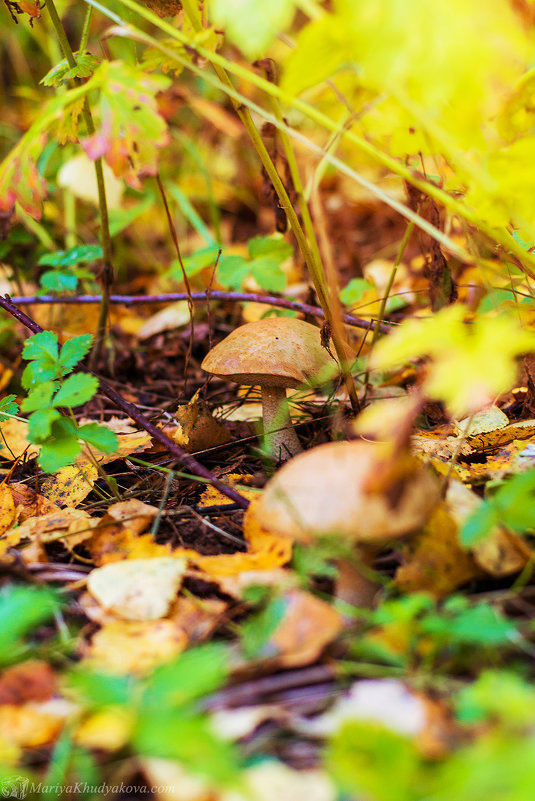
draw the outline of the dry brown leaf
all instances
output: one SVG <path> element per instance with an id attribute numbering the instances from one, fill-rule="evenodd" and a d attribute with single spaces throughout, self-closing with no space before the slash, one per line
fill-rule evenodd
<path id="1" fill-rule="evenodd" d="M 327 645 L 335 639 L 343 628 L 343 617 L 330 605 L 309 593 L 299 590 L 291 590 L 284 595 L 285 607 L 284 617 L 262 649 L 262 655 L 274 659 L 278 667 L 288 668 L 305 665 L 315 661 Z"/>
<path id="2" fill-rule="evenodd" d="M 7 531 L 5 536 L 0 542 L 0 555 L 4 555 L 9 548 L 20 544 L 27 540 L 31 542 L 47 543 L 58 540 L 62 540 L 71 548 L 91 537 L 93 527 L 99 522 L 81 510 L 69 508 L 57 512 L 28 518 L 22 525 Z"/>
<path id="3" fill-rule="evenodd" d="M 0 537 L 14 524 L 16 517 L 16 508 L 11 489 L 5 482 L 0 484 Z"/>
<path id="4" fill-rule="evenodd" d="M 70 465 L 62 468 L 54 474 L 45 478 L 41 487 L 42 494 L 50 501 L 60 507 L 75 507 L 83 501 L 92 490 L 94 483 L 98 477 L 98 471 L 94 465 L 80 458 L 75 465 Z"/>
<path id="5" fill-rule="evenodd" d="M 176 16 L 182 10 L 182 6 L 179 0 L 144 0 L 145 5 L 151 10 L 155 12 L 161 18 Z"/>
<path id="6" fill-rule="evenodd" d="M 138 332 L 138 339 L 144 340 L 164 331 L 175 330 L 184 325 L 189 324 L 190 320 L 189 306 L 188 301 L 178 301 L 167 306 L 154 314 L 145 321 Z"/>
<path id="7" fill-rule="evenodd" d="M 143 621 L 155 620 L 163 617 L 167 614 L 181 584 L 187 561 L 171 557 L 149 559 L 130 559 L 110 564 L 95 569 L 88 575 L 87 586 L 89 591 L 105 609 L 128 620 Z"/>
<path id="8" fill-rule="evenodd" d="M 235 598 L 242 599 L 246 589 L 252 586 L 261 586 L 274 587 L 283 591 L 295 587 L 298 580 L 296 574 L 292 571 L 282 568 L 275 568 L 264 570 L 246 570 L 234 575 L 226 576 L 215 576 L 213 578 L 222 592 Z"/>
<path id="9" fill-rule="evenodd" d="M 55 503 L 47 498 L 43 495 L 37 493 L 34 489 L 23 483 L 13 483 L 9 485 L 12 493 L 14 502 L 17 507 L 18 519 L 20 523 L 25 522 L 28 518 L 51 514 L 60 511 L 60 507 Z"/>
<path id="10" fill-rule="evenodd" d="M 248 490 L 239 485 L 246 485 L 254 479 L 254 476 L 250 474 L 228 473 L 220 479 L 226 484 L 233 488 L 240 486 L 240 493 L 246 498 L 251 501 L 255 500 L 259 495 L 259 489 L 254 489 Z M 202 494 L 197 506 L 203 508 L 213 506 L 227 505 L 232 502 L 212 485 L 208 485 Z"/>
<path id="11" fill-rule="evenodd" d="M 455 589 L 477 575 L 479 571 L 470 553 L 462 549 L 458 540 L 458 526 L 445 503 L 436 508 L 430 520 L 421 532 L 412 537 L 404 553 L 403 564 L 396 570 L 395 581 L 397 586 L 405 592 L 426 591 L 438 598 L 444 598 Z"/>
<path id="12" fill-rule="evenodd" d="M 54 742 L 64 726 L 66 720 L 72 712 L 72 706 L 62 699 L 53 699 L 45 702 L 30 702 L 21 706 L 9 705 L 0 706 L 0 740 L 5 740 L 27 748 L 38 748 Z"/>
<path id="13" fill-rule="evenodd" d="M 30 444 L 27 438 L 28 432 L 28 426 L 27 422 L 15 419 L 9 418 L 2 425 L 2 437 L 0 437 L 0 459 L 11 461 L 22 455 L 25 451 L 28 458 L 36 455 L 39 451 L 38 447 Z"/>
<path id="14" fill-rule="evenodd" d="M 188 638 L 181 626 L 172 620 L 161 619 L 152 621 L 114 621 L 104 625 L 93 637 L 91 643 L 85 649 L 84 664 L 121 674 L 148 672 L 159 665 L 178 656 L 188 646 Z"/>
<path id="15" fill-rule="evenodd" d="M 143 503 L 135 499 L 114 504 L 108 508 L 107 512 L 99 523 L 88 545 L 92 557 L 97 565 L 102 565 L 108 562 L 129 558 L 132 544 L 152 523 L 158 512 L 158 508 Z"/>
<path id="16" fill-rule="evenodd" d="M 51 667 L 47 662 L 40 660 L 29 660 L 6 668 L 0 675 L 0 705 L 12 705 L 19 706 L 31 701 L 41 702 L 50 698 L 57 692 L 57 682 L 55 674 Z"/>
<path id="17" fill-rule="evenodd" d="M 226 601 L 215 599 L 199 599 L 195 597 L 181 595 L 175 601 L 170 609 L 168 617 L 176 623 L 180 625 L 186 634 L 190 643 L 198 643 L 207 639 L 220 625 L 228 607 Z"/>
<path id="18" fill-rule="evenodd" d="M 178 426 L 172 435 L 173 440 L 182 448 L 188 452 L 196 452 L 227 443 L 231 438 L 226 428 L 214 419 L 207 405 L 203 402 L 198 400 L 199 391 L 197 391 L 191 400 L 185 405 L 179 406 L 175 414 Z"/>

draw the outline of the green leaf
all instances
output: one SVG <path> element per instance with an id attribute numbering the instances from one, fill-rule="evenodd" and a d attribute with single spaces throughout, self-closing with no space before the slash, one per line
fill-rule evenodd
<path id="1" fill-rule="evenodd" d="M 141 714 L 133 738 L 134 747 L 141 754 L 179 761 L 189 772 L 203 776 L 212 781 L 219 789 L 237 782 L 239 777 L 239 760 L 233 746 L 216 735 L 211 727 L 211 722 L 208 716 L 180 714 L 173 710 L 163 708 L 151 709 L 148 714 Z"/>
<path id="2" fill-rule="evenodd" d="M 179 659 L 167 664 L 163 665 L 156 669 L 151 678 L 147 689 L 143 697 L 143 705 L 148 708 L 158 708 L 165 707 L 173 709 L 203 697 L 219 688 L 224 682 L 228 674 L 229 668 L 229 661 L 227 652 L 224 646 L 215 643 L 205 645 L 186 651 Z"/>
<path id="3" fill-rule="evenodd" d="M 284 290 L 287 282 L 285 274 L 276 260 L 268 256 L 256 259 L 250 263 L 250 270 L 255 280 L 261 288 L 269 291 L 280 292 Z"/>
<path id="4" fill-rule="evenodd" d="M 463 547 L 468 548 L 481 541 L 487 536 L 498 522 L 498 515 L 491 503 L 484 501 L 478 507 L 464 522 L 461 529 L 459 537 L 460 542 Z"/>
<path id="5" fill-rule="evenodd" d="M 28 419 L 28 435 L 29 441 L 35 444 L 39 444 L 45 441 L 51 434 L 53 423 L 61 417 L 60 413 L 56 410 L 51 408 L 45 408 L 34 412 Z"/>
<path id="6" fill-rule="evenodd" d="M 105 453 L 114 453 L 118 448 L 118 440 L 116 434 L 112 431 L 104 426 L 94 423 L 90 423 L 79 427 L 78 432 L 78 437 L 91 446 L 92 446 Z"/>
<path id="7" fill-rule="evenodd" d="M 188 277 L 193 277 L 207 267 L 215 266 L 220 247 L 214 246 L 210 246 L 197 251 L 193 254 L 183 259 L 184 268 Z M 179 265 L 175 265 L 173 269 L 176 275 L 182 277 Z"/>
<path id="8" fill-rule="evenodd" d="M 463 723 L 472 725 L 477 724 L 489 719 L 500 720 L 509 728 L 513 726 L 529 726 L 535 717 L 535 693 L 532 686 L 525 681 L 522 677 L 506 670 L 486 670 L 478 677 L 474 683 L 462 689 L 455 699 L 456 714 L 458 719 Z"/>
<path id="9" fill-rule="evenodd" d="M 283 596 L 271 600 L 263 610 L 256 614 L 251 616 L 241 625 L 240 629 L 243 651 L 246 658 L 267 657 L 275 655 L 276 648 L 270 645 L 269 639 L 281 622 L 287 609 L 287 601 Z"/>
<path id="10" fill-rule="evenodd" d="M 38 385 L 29 392 L 27 397 L 22 401 L 21 408 L 23 412 L 31 412 L 42 409 L 51 405 L 52 397 L 58 386 L 58 381 L 48 381 Z"/>
<path id="11" fill-rule="evenodd" d="M 248 250 L 250 258 L 254 259 L 262 257 L 270 257 L 280 264 L 291 256 L 293 252 L 292 248 L 284 239 L 276 237 L 255 237 L 250 240 L 248 244 Z"/>
<path id="12" fill-rule="evenodd" d="M 62 292 L 75 290 L 78 282 L 77 276 L 70 272 L 54 271 L 46 271 L 40 278 L 40 287 L 48 292 Z"/>
<path id="13" fill-rule="evenodd" d="M 63 383 L 54 398 L 53 403 L 54 407 L 76 407 L 86 402 L 93 397 L 98 387 L 98 379 L 90 374 L 80 373 L 68 377 Z"/>
<path id="14" fill-rule="evenodd" d="M 134 689 L 136 685 L 131 676 L 124 676 L 112 675 L 76 666 L 68 675 L 67 680 L 68 685 L 80 699 L 85 706 L 93 708 L 129 705 L 132 699 Z"/>
<path id="15" fill-rule="evenodd" d="M 14 415 L 18 413 L 18 406 L 15 400 L 16 396 L 14 394 L 10 394 L 1 399 L 0 400 L 0 423 L 6 420 L 8 415 Z"/>
<path id="16" fill-rule="evenodd" d="M 75 53 L 76 66 L 71 68 L 66 59 L 63 60 L 49 71 L 39 82 L 45 86 L 52 86 L 56 87 L 68 82 L 75 78 L 87 78 L 91 76 L 101 61 L 95 56 L 87 52 L 85 53 Z"/>
<path id="17" fill-rule="evenodd" d="M 58 267 L 67 267 L 72 266 L 78 263 L 86 263 L 93 262 L 102 258 L 103 254 L 102 247 L 94 245 L 79 245 L 65 251 L 61 250 L 41 256 L 38 262 L 39 265 Z"/>
<path id="18" fill-rule="evenodd" d="M 35 587 L 17 586 L 10 585 L 3 588 L 0 592 L 0 662 L 7 663 L 17 655 L 12 652 L 19 639 L 30 632 L 37 626 L 52 618 L 59 605 L 56 595 L 48 589 Z"/>
<path id="19" fill-rule="evenodd" d="M 368 289 L 373 289 L 374 285 L 365 279 L 361 278 L 352 278 L 349 282 L 340 292 L 340 299 L 343 304 L 347 306 L 351 306 L 357 303 Z"/>
<path id="20" fill-rule="evenodd" d="M 47 363 L 56 363 L 58 358 L 58 343 L 56 334 L 51 331 L 43 331 L 30 337 L 25 341 L 22 353 L 22 357 L 27 360 L 38 360 Z"/>
<path id="21" fill-rule="evenodd" d="M 74 367 L 87 353 L 91 347 L 92 337 L 90 334 L 84 334 L 73 338 L 67 341 L 62 347 L 59 359 L 59 364 L 61 365 L 62 375 L 71 372 Z"/>
<path id="22" fill-rule="evenodd" d="M 222 256 L 218 264 L 217 274 L 219 283 L 224 287 L 233 289 L 239 291 L 244 281 L 250 273 L 250 262 L 246 259 L 240 256 L 231 255 L 229 256 Z"/>
<path id="23" fill-rule="evenodd" d="M 39 464 L 43 471 L 50 473 L 54 472 L 68 465 L 73 464 L 82 449 L 78 440 L 77 430 L 73 423 L 65 418 L 61 418 L 52 424 L 51 436 L 42 444 L 38 459 Z"/>

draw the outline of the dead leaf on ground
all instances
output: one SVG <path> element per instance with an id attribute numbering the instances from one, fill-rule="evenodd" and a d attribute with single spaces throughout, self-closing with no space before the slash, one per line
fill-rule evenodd
<path id="1" fill-rule="evenodd" d="M 99 565 L 128 558 L 133 544 L 151 525 L 158 512 L 156 507 L 140 502 L 136 498 L 128 501 L 112 504 L 95 529 L 92 537 L 87 546 L 95 563 Z M 165 547 L 167 554 L 170 549 L 166 546 L 157 546 L 150 538 L 154 546 L 154 555 L 163 555 L 160 550 Z"/>
<path id="2" fill-rule="evenodd" d="M 222 477 L 221 481 L 233 488 L 239 487 L 240 494 L 251 501 L 259 497 L 259 490 L 255 488 L 249 490 L 245 488 L 247 484 L 254 480 L 254 476 L 250 474 L 228 473 Z M 202 494 L 197 505 L 201 508 L 231 504 L 231 501 L 212 485 L 208 485 Z"/>
<path id="3" fill-rule="evenodd" d="M 175 414 L 178 426 L 172 435 L 173 440 L 183 449 L 189 452 L 196 452 L 221 445 L 231 440 L 230 434 L 226 428 L 214 418 L 206 403 L 198 399 L 199 389 L 187 404 L 179 406 Z"/>
<path id="4" fill-rule="evenodd" d="M 281 621 L 262 648 L 260 657 L 275 661 L 276 665 L 283 668 L 290 668 L 309 664 L 315 661 L 327 645 L 335 639 L 343 628 L 343 618 L 332 606 L 309 593 L 299 590 L 291 590 L 283 595 L 285 607 L 284 615 Z"/>
<path id="5" fill-rule="evenodd" d="M 22 705 L 30 701 L 44 701 L 52 697 L 57 692 L 57 679 L 52 667 L 46 662 L 42 660 L 29 660 L 6 668 L 0 675 L 0 705 Z"/>
<path id="6" fill-rule="evenodd" d="M 4 534 L 13 524 L 15 522 L 16 514 L 16 508 L 11 489 L 5 482 L 0 484 L 0 536 Z"/>
<path id="7" fill-rule="evenodd" d="M 89 591 L 105 609 L 128 620 L 143 621 L 155 620 L 163 617 L 167 614 L 181 584 L 186 567 L 186 561 L 176 558 L 164 557 L 149 559 L 131 559 L 113 563 L 95 569 L 89 574 L 87 585 Z"/>
<path id="8" fill-rule="evenodd" d="M 159 333 L 170 330 L 175 330 L 184 325 L 189 324 L 190 320 L 189 306 L 188 301 L 178 301 L 167 306 L 154 314 L 145 321 L 139 330 L 137 335 L 140 340 L 145 340 Z"/>
<path id="9" fill-rule="evenodd" d="M 62 468 L 58 471 L 44 479 L 41 486 L 41 491 L 47 499 L 60 507 L 75 507 L 83 501 L 92 490 L 94 484 L 98 477 L 98 471 L 94 465 L 84 460 L 79 460 L 76 465 L 70 465 Z"/>
<path id="10" fill-rule="evenodd" d="M 18 517 L 19 523 L 25 522 L 28 518 L 55 513 L 60 511 L 60 507 L 55 503 L 43 495 L 38 493 L 31 487 L 26 484 L 20 483 L 11 483 L 9 486 L 11 490 L 14 502 L 17 507 Z"/>
<path id="11" fill-rule="evenodd" d="M 53 699 L 43 702 L 30 702 L 21 706 L 11 705 L 0 705 L 0 739 L 28 748 L 39 748 L 50 744 L 54 742 L 64 727 L 66 721 L 73 712 L 72 705 L 62 699 Z"/>
<path id="12" fill-rule="evenodd" d="M 36 455 L 40 452 L 38 446 L 30 444 L 27 438 L 28 434 L 28 426 L 27 422 L 10 418 L 2 423 L 2 437 L 0 437 L 0 459 L 8 461 L 12 461 L 20 456 L 25 452 L 28 458 Z"/>
<path id="13" fill-rule="evenodd" d="M 123 706 L 112 706 L 98 711 L 83 720 L 74 733 L 73 738 L 76 743 L 84 748 L 102 750 L 111 752 L 119 750 L 128 744 L 135 721 L 133 713 Z"/>
<path id="14" fill-rule="evenodd" d="M 128 621 L 118 620 L 105 624 L 93 637 L 89 645 L 85 646 L 83 652 L 83 664 L 94 668 L 103 669 L 112 673 L 126 674 L 131 673 L 146 673 L 161 664 L 177 657 L 188 645 L 188 636 L 179 624 L 169 619 L 159 619 L 148 621 Z"/>
<path id="15" fill-rule="evenodd" d="M 399 589 L 405 592 L 427 591 L 437 598 L 445 598 L 455 589 L 477 575 L 479 571 L 470 553 L 462 549 L 458 540 L 458 524 L 451 514 L 445 503 L 437 507 L 423 530 L 412 537 L 403 552 L 403 563 L 396 571 L 395 582 Z"/>
<path id="16" fill-rule="evenodd" d="M 25 540 L 29 542 L 48 543 L 59 540 L 63 540 L 65 545 L 71 548 L 91 537 L 93 528 L 98 521 L 91 518 L 85 511 L 69 508 L 57 512 L 28 518 L 23 524 L 6 532 L 5 536 L 0 542 L 0 555 L 4 555 L 9 548 L 23 544 Z"/>
<path id="17" fill-rule="evenodd" d="M 168 617 L 182 628 L 188 637 L 188 642 L 193 644 L 203 642 L 220 626 L 228 608 L 228 604 L 224 600 L 214 599 L 200 599 L 195 597 L 180 595 L 171 606 Z"/>

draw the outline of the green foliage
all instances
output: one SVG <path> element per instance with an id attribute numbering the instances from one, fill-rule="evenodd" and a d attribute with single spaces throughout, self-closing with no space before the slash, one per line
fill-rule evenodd
<path id="1" fill-rule="evenodd" d="M 75 420 L 62 416 L 60 409 L 69 409 L 84 404 L 93 397 L 98 387 L 98 380 L 93 376 L 83 373 L 68 375 L 88 352 L 92 339 L 90 335 L 82 335 L 69 340 L 59 349 L 57 337 L 52 331 L 43 331 L 26 340 L 22 355 L 30 362 L 23 373 L 22 384 L 29 391 L 21 406 L 22 411 L 31 413 L 28 420 L 30 442 L 40 446 L 38 461 L 44 472 L 53 472 L 75 461 L 81 450 L 80 440 L 106 453 L 110 453 L 117 449 L 117 439 L 115 434 L 105 427 L 94 423 L 79 426 Z"/>
<path id="2" fill-rule="evenodd" d="M 292 248 L 280 237 L 255 237 L 248 242 L 248 252 L 249 258 L 233 255 L 224 255 L 219 259 L 217 274 L 218 280 L 223 287 L 235 290 L 240 290 L 244 282 L 249 276 L 253 277 L 261 289 L 274 292 L 282 292 L 286 286 L 286 277 L 280 266 L 292 253 Z"/>
<path id="3" fill-rule="evenodd" d="M 408 666 L 416 660 L 431 665 L 442 656 L 470 662 L 477 655 L 479 662 L 483 661 L 485 652 L 490 653 L 497 648 L 512 646 L 520 637 L 514 624 L 489 604 L 471 604 L 468 598 L 460 595 L 452 596 L 440 605 L 424 593 L 415 593 L 409 596 L 385 601 L 378 609 L 366 615 L 367 632 L 352 643 L 352 653 L 357 656 L 399 666 Z"/>
<path id="4" fill-rule="evenodd" d="M 241 643 L 245 658 L 268 658 L 275 655 L 269 643 L 270 638 L 282 620 L 286 611 L 287 602 L 283 596 L 277 596 L 268 599 L 261 610 L 253 614 L 242 623 L 240 627 Z"/>
<path id="5" fill-rule="evenodd" d="M 75 53 L 76 67 L 71 68 L 66 59 L 63 60 L 48 72 L 40 81 L 44 86 L 52 86 L 57 87 L 69 82 L 75 78 L 87 78 L 91 76 L 100 63 L 100 59 L 89 53 Z"/>
<path id="6" fill-rule="evenodd" d="M 12 394 L 0 399 L 0 422 L 5 421 L 10 415 L 14 415 L 18 413 L 18 404 L 15 402 L 16 396 Z"/>
<path id="7" fill-rule="evenodd" d="M 365 279 L 361 278 L 352 278 L 349 282 L 340 292 L 340 299 L 343 304 L 347 306 L 351 306 L 357 303 L 368 289 L 373 289 L 374 285 Z"/>
<path id="8" fill-rule="evenodd" d="M 516 674 L 508 671 L 486 670 L 474 682 L 463 689 L 457 696 L 455 700 L 456 714 L 460 722 L 467 725 L 480 724 L 486 722 L 498 722 L 506 728 L 521 731 L 526 727 L 531 727 L 535 714 L 535 694 L 533 686 Z"/>
<path id="9" fill-rule="evenodd" d="M 483 539 L 495 526 L 500 524 L 517 533 L 524 533 L 535 528 L 535 470 L 531 470 L 509 478 L 493 495 L 485 499 L 463 524 L 460 535 L 461 545 L 469 547 Z"/>
<path id="10" fill-rule="evenodd" d="M 38 626 L 52 619 L 53 615 L 59 608 L 59 604 L 55 594 L 48 589 L 28 586 L 12 586 L 3 588 L 0 592 L 0 664 L 5 665 L 18 661 L 29 654 L 29 645 L 23 641 Z"/>

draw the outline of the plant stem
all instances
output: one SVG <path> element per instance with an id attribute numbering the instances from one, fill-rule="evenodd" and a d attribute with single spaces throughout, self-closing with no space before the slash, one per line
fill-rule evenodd
<path id="1" fill-rule="evenodd" d="M 376 324 L 374 330 L 371 345 L 373 346 L 382 332 L 380 326 L 384 319 L 388 300 L 395 278 L 400 263 L 411 235 L 414 228 L 414 221 L 409 221 L 404 235 L 402 240 L 382 298 Z"/>
<path id="2" fill-rule="evenodd" d="M 102 157 L 94 161 L 99 207 L 101 230 L 101 242 L 103 253 L 103 265 L 100 279 L 102 290 L 102 299 L 100 304 L 98 324 L 94 343 L 90 358 L 90 367 L 94 368 L 100 357 L 105 336 L 109 309 L 109 297 L 113 278 L 112 251 L 105 183 L 104 178 Z M 76 60 L 53 0 L 48 0 L 47 7 L 57 36 L 65 57 L 71 69 L 76 67 Z M 95 135 L 95 128 L 88 100 L 85 96 L 83 108 L 83 116 L 88 136 Z M 87 39 L 91 14 L 87 13 L 85 18 L 82 39 L 82 43 L 87 43 Z M 74 78 L 75 84 L 81 85 L 80 79 Z"/>
<path id="3" fill-rule="evenodd" d="M 246 130 L 277 195 L 281 207 L 285 212 L 314 285 L 319 302 L 327 321 L 330 325 L 330 332 L 348 390 L 354 412 L 358 413 L 360 406 L 353 379 L 347 365 L 347 355 L 343 340 L 335 323 L 333 307 L 310 216 L 304 200 L 302 187 L 295 158 L 288 139 L 284 145 L 295 187 L 303 201 L 301 205 L 307 236 L 301 225 L 285 187 L 254 123 L 248 109 L 231 97 L 231 101 Z M 185 15 L 196 32 L 204 30 L 196 0 L 183 0 L 182 4 Z M 213 67 L 221 83 L 233 89 L 231 80 L 225 69 L 218 64 L 213 63 Z"/>

